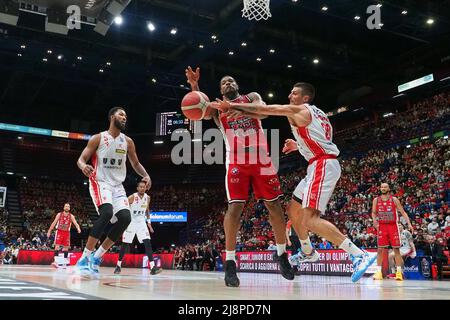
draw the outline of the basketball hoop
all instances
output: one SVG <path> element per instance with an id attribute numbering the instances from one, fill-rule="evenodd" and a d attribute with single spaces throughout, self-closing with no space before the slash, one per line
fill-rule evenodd
<path id="1" fill-rule="evenodd" d="M 270 0 L 243 0 L 244 4 L 244 7 L 242 11 L 242 17 L 246 18 L 249 20 L 256 19 L 254 20 L 258 21 L 262 19 L 266 20 L 270 17 L 272 16 L 270 12 Z"/>

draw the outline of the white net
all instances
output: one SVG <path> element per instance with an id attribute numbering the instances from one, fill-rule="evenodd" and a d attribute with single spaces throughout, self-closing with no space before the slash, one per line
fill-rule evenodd
<path id="1" fill-rule="evenodd" d="M 250 20 L 254 19 L 258 21 L 262 19 L 267 20 L 268 18 L 272 16 L 270 10 L 270 0 L 243 0 L 244 4 L 244 7 L 242 11 L 242 17 L 246 18 Z"/>

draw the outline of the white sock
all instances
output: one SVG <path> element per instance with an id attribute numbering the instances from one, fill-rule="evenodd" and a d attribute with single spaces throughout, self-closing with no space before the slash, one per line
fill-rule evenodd
<path id="1" fill-rule="evenodd" d="M 121 267 L 122 261 L 118 261 L 117 264 L 118 267 Z"/>
<path id="2" fill-rule="evenodd" d="M 396 269 L 397 272 L 402 272 L 402 267 L 401 266 L 397 266 Z"/>
<path id="3" fill-rule="evenodd" d="M 85 248 L 82 255 L 81 259 L 86 258 L 84 257 L 88 257 L 88 259 L 93 251 L 89 250 L 86 248 Z"/>
<path id="4" fill-rule="evenodd" d="M 96 252 L 95 251 L 94 257 L 98 259 L 102 257 L 107 251 L 108 250 L 106 250 L 100 245 Z"/>
<path id="5" fill-rule="evenodd" d="M 286 252 L 286 243 L 282 244 L 276 244 L 277 248 L 277 252 L 278 256 L 280 256 L 284 253 Z"/>
<path id="6" fill-rule="evenodd" d="M 156 262 L 152 261 L 148 264 L 150 265 L 150 269 L 151 269 L 155 267 L 155 263 Z"/>
<path id="7" fill-rule="evenodd" d="M 340 244 L 339 248 L 343 249 L 343 250 L 352 255 L 355 257 L 363 255 L 364 253 L 361 249 L 357 247 L 354 243 L 350 241 L 351 240 L 347 238 Z"/>
<path id="8" fill-rule="evenodd" d="M 313 250 L 312 245 L 310 241 L 310 240 L 309 236 L 308 238 L 304 240 L 300 239 L 301 246 L 302 252 L 308 255 L 311 254 L 312 250 Z"/>
<path id="9" fill-rule="evenodd" d="M 378 266 L 377 264 L 376 269 L 377 272 L 382 272 L 382 266 Z"/>
<path id="10" fill-rule="evenodd" d="M 226 258 L 227 262 L 229 260 L 235 261 L 235 250 L 231 251 L 226 250 Z"/>

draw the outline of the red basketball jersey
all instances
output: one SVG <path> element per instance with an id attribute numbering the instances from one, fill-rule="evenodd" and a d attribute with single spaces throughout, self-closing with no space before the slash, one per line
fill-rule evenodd
<path id="1" fill-rule="evenodd" d="M 230 155 L 235 155 L 239 152 L 246 151 L 259 152 L 260 155 L 268 156 L 268 150 L 267 141 L 260 120 L 244 116 L 236 118 L 227 118 L 227 115 L 219 111 L 220 128 L 224 136 L 228 160 L 230 159 Z M 242 95 L 230 102 L 237 103 L 252 103 L 251 99 L 246 95 Z"/>
<path id="2" fill-rule="evenodd" d="M 381 196 L 377 197 L 376 213 L 378 218 L 378 222 L 381 223 L 396 223 L 398 220 L 398 216 L 396 206 L 393 200 L 393 198 L 391 195 L 387 200 L 387 201 L 382 200 Z"/>
<path id="3" fill-rule="evenodd" d="M 60 216 L 57 225 L 57 230 L 62 231 L 70 231 L 71 223 L 71 213 L 68 213 L 66 216 L 63 211 L 62 213 L 61 211 Z"/>

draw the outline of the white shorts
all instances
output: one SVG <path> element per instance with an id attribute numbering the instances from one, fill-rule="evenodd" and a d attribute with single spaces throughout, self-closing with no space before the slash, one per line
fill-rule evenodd
<path id="1" fill-rule="evenodd" d="M 125 209 L 130 210 L 129 205 L 125 190 L 122 184 L 114 186 L 104 182 L 99 182 L 90 178 L 89 183 L 89 188 L 90 194 L 97 211 L 100 206 L 106 203 L 112 204 L 113 208 L 113 214 L 115 214 L 121 210 Z"/>
<path id="2" fill-rule="evenodd" d="M 150 234 L 147 226 L 145 222 L 143 223 L 134 223 L 132 222 L 123 234 L 122 238 L 122 242 L 131 244 L 133 241 L 135 235 L 137 236 L 139 243 L 141 243 L 146 239 L 150 239 Z"/>
<path id="3" fill-rule="evenodd" d="M 416 257 L 416 253 L 412 254 L 412 249 L 407 247 L 400 247 L 400 252 L 401 256 L 405 256 L 410 257 L 413 259 Z"/>
<path id="4" fill-rule="evenodd" d="M 300 181 L 293 193 L 294 198 L 301 200 L 303 208 L 313 208 L 319 210 L 322 214 L 325 213 L 326 207 L 331 197 L 335 187 L 341 175 L 341 168 L 337 159 L 318 159 L 308 166 L 306 177 Z"/>

